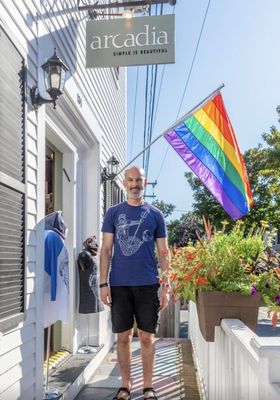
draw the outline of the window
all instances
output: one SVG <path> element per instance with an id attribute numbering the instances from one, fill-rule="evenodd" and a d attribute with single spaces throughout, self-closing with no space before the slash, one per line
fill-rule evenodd
<path id="1" fill-rule="evenodd" d="M 0 332 L 16 326 L 24 318 L 25 300 L 25 110 L 24 87 L 24 59 L 1 27 L 0 28 Z"/>

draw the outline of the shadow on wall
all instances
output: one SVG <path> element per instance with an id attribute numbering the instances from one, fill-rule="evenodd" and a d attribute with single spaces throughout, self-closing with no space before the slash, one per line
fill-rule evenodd
<path id="1" fill-rule="evenodd" d="M 69 70 L 66 74 L 66 81 L 77 71 L 77 51 L 78 47 L 77 42 L 79 23 L 85 19 L 85 15 L 78 11 L 77 6 L 73 7 L 73 1 L 67 0 L 59 2 L 52 0 L 53 1 L 40 0 L 40 10 L 37 16 L 26 14 L 26 20 L 28 25 L 33 27 L 34 32 L 34 21 L 38 21 L 38 38 L 30 41 L 28 48 L 28 53 L 29 57 L 27 61 L 27 67 L 30 77 L 35 80 L 29 84 L 38 86 L 38 91 L 42 97 L 49 99 L 49 95 L 45 92 L 45 88 L 43 72 L 41 65 L 50 57 L 54 54 L 54 49 L 56 47 L 57 55 L 67 66 Z M 38 53 L 38 72 L 35 61 L 37 51 Z"/>

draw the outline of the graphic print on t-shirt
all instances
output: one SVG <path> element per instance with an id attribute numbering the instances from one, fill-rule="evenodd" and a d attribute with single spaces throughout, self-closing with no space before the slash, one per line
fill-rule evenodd
<path id="1" fill-rule="evenodd" d="M 61 251 L 60 258 L 59 272 L 62 279 L 67 289 L 68 294 L 69 292 L 69 280 L 68 261 L 68 253 L 65 248 L 64 251 Z"/>
<path id="2" fill-rule="evenodd" d="M 98 292 L 98 277 L 97 264 L 95 263 L 93 263 L 92 267 L 92 271 L 89 276 L 89 286 L 93 294 L 97 299 L 99 295 Z"/>
<path id="3" fill-rule="evenodd" d="M 145 230 L 142 234 L 141 238 L 137 237 L 138 232 L 140 227 L 149 213 L 149 209 L 141 213 L 140 220 L 128 220 L 125 213 L 120 214 L 118 218 L 118 222 L 116 226 L 116 234 L 117 240 L 120 246 L 121 251 L 124 256 L 130 256 L 138 251 L 142 244 L 153 239 L 153 235 L 149 230 Z M 131 232 L 131 227 L 135 227 L 137 229 L 133 232 L 135 233 Z"/>

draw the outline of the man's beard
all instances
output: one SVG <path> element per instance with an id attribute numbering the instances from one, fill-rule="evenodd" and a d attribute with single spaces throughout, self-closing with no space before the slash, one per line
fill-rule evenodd
<path id="1" fill-rule="evenodd" d="M 143 196 L 144 191 L 143 189 L 141 190 L 140 188 L 139 192 L 135 193 L 131 192 L 133 191 L 128 189 L 126 190 L 127 194 L 127 198 L 137 199 L 141 199 Z"/>

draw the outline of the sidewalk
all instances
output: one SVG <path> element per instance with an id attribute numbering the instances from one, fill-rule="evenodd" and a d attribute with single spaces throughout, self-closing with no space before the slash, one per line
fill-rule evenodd
<path id="1" fill-rule="evenodd" d="M 196 381 L 195 370 L 193 364 L 191 343 L 186 339 L 175 339 L 156 339 L 156 352 L 154 374 L 154 386 L 159 400 L 199 400 L 199 396 Z M 120 374 L 119 368 L 117 362 L 116 346 L 114 346 L 105 359 L 95 374 L 84 387 L 74 400 L 111 400 L 114 396 L 121 385 Z M 132 377 L 133 385 L 131 393 L 131 399 L 136 400 L 143 399 L 142 390 L 143 386 L 142 379 L 142 370 L 139 343 L 139 339 L 135 338 L 132 344 Z"/>
<path id="2" fill-rule="evenodd" d="M 157 390 L 159 400 L 199 400 L 199 396 L 196 379 L 196 372 L 193 361 L 192 354 L 192 347 L 188 338 L 188 311 L 181 309 L 180 316 L 180 339 L 156 339 L 156 355 L 154 375 L 154 385 Z M 95 354 L 76 354 L 71 357 L 59 368 L 54 370 L 50 377 L 50 387 L 54 388 L 64 394 L 66 400 L 68 397 L 68 389 L 71 393 L 71 388 L 79 386 L 83 380 L 79 378 L 84 371 L 88 369 L 87 377 L 90 377 L 86 384 L 77 396 L 69 394 L 69 398 L 77 400 L 111 400 L 114 396 L 117 390 L 121 385 L 119 369 L 117 363 L 116 347 L 113 347 L 99 367 L 91 377 L 89 364 L 97 358 L 101 347 Z M 138 339 L 134 339 L 133 344 L 132 376 L 133 382 L 132 399 L 137 400 L 142 399 L 142 383 L 141 379 L 142 373 L 139 345 Z M 280 324 L 273 328 L 270 321 L 267 317 L 267 309 L 262 307 L 260 309 L 256 333 L 260 336 L 280 336 Z M 76 389 L 72 390 L 77 393 Z"/>

